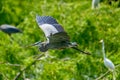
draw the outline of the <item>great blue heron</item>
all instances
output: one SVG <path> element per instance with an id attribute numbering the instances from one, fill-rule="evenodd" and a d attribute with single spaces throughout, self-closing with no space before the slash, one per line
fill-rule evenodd
<path id="1" fill-rule="evenodd" d="M 15 27 L 7 24 L 4 24 L 0 26 L 0 30 L 9 35 L 10 36 L 12 35 L 10 34 L 17 33 L 21 33 L 22 31 Z"/>
<path id="2" fill-rule="evenodd" d="M 38 16 L 37 14 L 36 19 L 36 20 L 39 26 L 43 31 L 47 39 L 47 41 L 43 42 L 37 42 L 34 44 L 32 45 L 35 46 L 35 45 L 39 46 L 39 48 L 41 52 L 45 52 L 49 49 L 62 49 L 70 47 L 79 51 L 86 54 L 91 54 L 89 52 L 85 52 L 77 48 L 77 43 L 75 42 L 70 42 L 70 38 L 66 32 L 64 30 L 60 24 L 58 24 L 58 23 L 53 17 L 49 16 Z"/>
<path id="3" fill-rule="evenodd" d="M 105 55 L 104 42 L 103 40 L 99 41 L 102 43 L 102 49 L 104 61 L 104 65 L 111 71 L 114 71 L 115 67 L 112 61 L 105 56 Z"/>

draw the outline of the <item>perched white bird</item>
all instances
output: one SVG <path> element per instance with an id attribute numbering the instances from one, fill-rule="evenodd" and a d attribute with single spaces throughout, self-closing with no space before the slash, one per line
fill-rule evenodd
<path id="1" fill-rule="evenodd" d="M 98 7 L 99 5 L 100 0 L 92 0 L 92 9 L 94 9 Z"/>
<path id="2" fill-rule="evenodd" d="M 114 71 L 115 67 L 112 61 L 107 58 L 105 54 L 105 53 L 104 41 L 103 40 L 99 41 L 102 43 L 102 49 L 104 61 L 104 64 L 110 71 Z"/>

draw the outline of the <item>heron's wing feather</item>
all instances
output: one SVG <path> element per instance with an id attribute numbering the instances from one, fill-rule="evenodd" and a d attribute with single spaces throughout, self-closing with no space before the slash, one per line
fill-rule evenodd
<path id="1" fill-rule="evenodd" d="M 53 18 L 49 16 L 36 16 L 36 20 L 39 26 L 43 31 L 44 32 L 46 37 L 50 37 L 49 36 L 60 32 L 64 32 L 64 30 L 61 25 L 59 25 L 57 21 Z"/>
<path id="2" fill-rule="evenodd" d="M 12 33 L 23 32 L 21 30 L 13 26 L 5 24 L 3 24 L 3 26 L 2 24 L 0 28 L 3 32 L 8 33 Z"/>
<path id="3" fill-rule="evenodd" d="M 37 20 L 38 25 L 47 24 L 58 24 L 58 23 L 53 17 L 49 16 L 38 16 L 37 14 L 36 18 L 36 22 Z"/>
<path id="4" fill-rule="evenodd" d="M 2 26 L 1 24 L 1 29 L 15 29 L 19 30 L 19 29 L 13 26 L 5 24 L 3 24 Z"/>
<path id="5" fill-rule="evenodd" d="M 58 33 L 57 33 L 48 37 L 49 41 L 49 43 L 54 43 L 65 42 L 69 42 L 70 40 L 70 38 L 66 32 L 60 32 Z"/>

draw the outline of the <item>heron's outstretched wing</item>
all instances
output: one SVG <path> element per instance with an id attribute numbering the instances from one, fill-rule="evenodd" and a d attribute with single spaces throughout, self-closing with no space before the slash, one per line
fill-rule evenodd
<path id="1" fill-rule="evenodd" d="M 70 39 L 67 33 L 65 32 L 61 32 L 57 33 L 48 37 L 49 41 L 49 43 L 63 43 L 61 42 L 65 43 L 63 42 L 69 42 L 70 40 Z"/>
<path id="2" fill-rule="evenodd" d="M 65 32 L 61 25 L 59 25 L 57 21 L 52 17 L 48 16 L 36 16 L 36 20 L 39 26 L 43 31 L 44 32 L 46 37 L 50 37 L 48 36 L 53 35 L 60 32 Z"/>
<path id="3" fill-rule="evenodd" d="M 22 31 L 15 27 L 10 25 L 4 24 L 0 26 L 0 30 L 2 30 L 4 32 L 9 34 L 14 33 L 22 32 Z"/>
<path id="4" fill-rule="evenodd" d="M 53 17 L 49 16 L 38 16 L 37 14 L 36 19 L 37 23 L 38 21 L 38 25 L 47 24 L 58 24 L 58 23 Z"/>

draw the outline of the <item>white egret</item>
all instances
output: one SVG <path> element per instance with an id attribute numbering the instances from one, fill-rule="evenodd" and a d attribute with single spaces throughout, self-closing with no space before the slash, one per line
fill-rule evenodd
<path id="1" fill-rule="evenodd" d="M 102 43 L 102 49 L 104 61 L 104 64 L 110 71 L 114 71 L 115 67 L 112 61 L 106 57 L 105 52 L 104 41 L 103 40 L 99 41 Z"/>
<path id="2" fill-rule="evenodd" d="M 98 7 L 99 5 L 100 0 L 92 0 L 92 9 L 94 9 Z"/>

